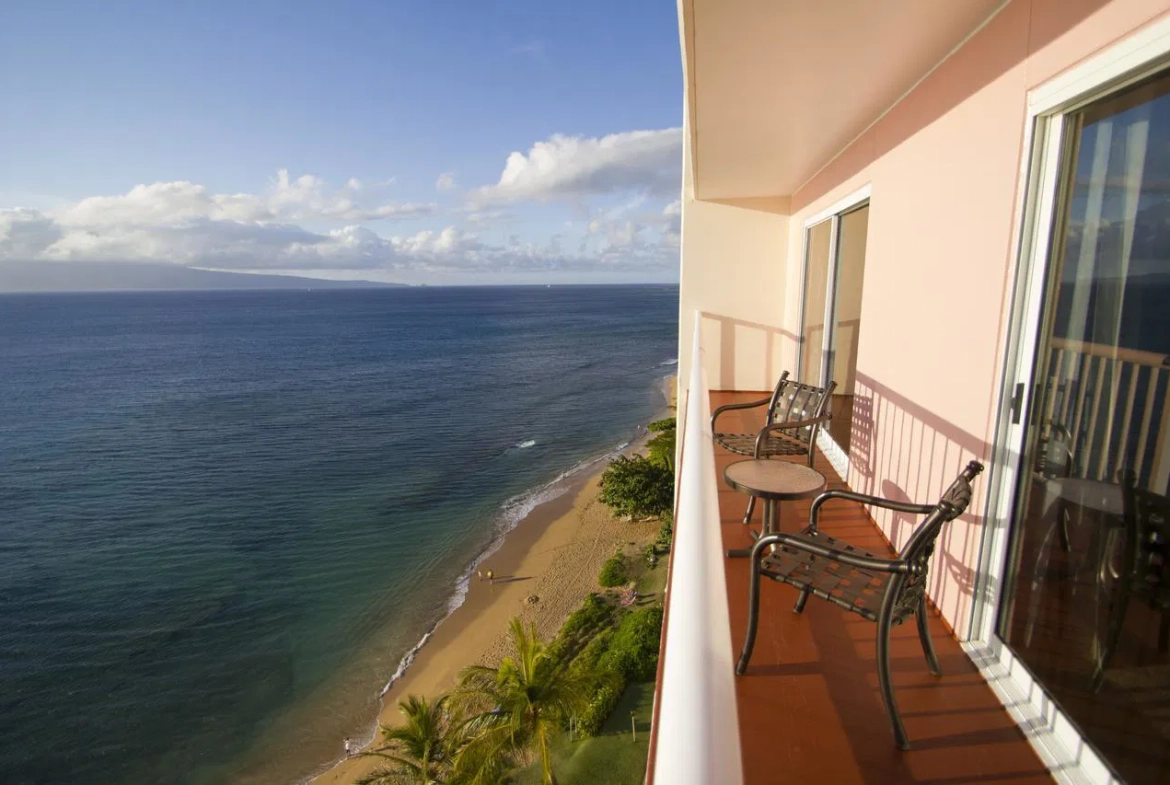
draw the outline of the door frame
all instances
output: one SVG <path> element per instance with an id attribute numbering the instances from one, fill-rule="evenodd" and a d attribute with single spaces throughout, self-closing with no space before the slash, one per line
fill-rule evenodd
<path id="1" fill-rule="evenodd" d="M 822 367 L 821 378 L 815 381 L 799 379 L 808 383 L 822 385 L 831 371 L 826 365 L 828 357 L 824 347 L 831 339 L 834 326 L 830 323 L 835 298 L 831 297 L 836 287 L 838 243 L 841 217 L 871 203 L 872 185 L 868 183 L 806 218 L 802 223 L 802 259 L 800 279 L 800 303 L 797 323 L 800 327 L 801 337 L 796 360 L 796 372 L 799 377 L 808 346 L 804 340 L 803 331 L 805 310 L 808 306 L 805 285 L 808 276 L 809 258 L 809 229 L 826 221 L 831 221 L 828 255 L 829 265 L 826 274 L 826 293 L 824 305 L 822 343 L 819 349 L 822 353 Z M 818 434 L 817 444 L 838 474 L 843 477 L 848 476 L 848 455 L 836 442 L 829 433 L 827 428 L 820 428 Z"/>
<path id="2" fill-rule="evenodd" d="M 1049 283 L 1049 253 L 1057 207 L 1068 114 L 1170 66 L 1170 17 L 1161 18 L 1029 92 L 1016 203 L 1020 204 L 1013 244 L 1016 250 L 1011 297 L 1001 329 L 1006 338 L 991 454 L 985 524 L 970 623 L 971 638 L 962 645 L 1058 782 L 1099 784 L 1120 783 L 1119 779 L 996 632 L 1003 587 L 1011 572 L 1007 561 L 1026 426 L 1031 415 L 1033 366 L 1045 307 L 1045 290 Z M 1017 384 L 1025 384 L 1016 417 L 1011 412 Z"/>

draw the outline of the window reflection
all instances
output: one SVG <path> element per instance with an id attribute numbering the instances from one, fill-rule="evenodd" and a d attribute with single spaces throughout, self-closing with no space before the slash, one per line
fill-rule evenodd
<path id="1" fill-rule="evenodd" d="M 1097 103 L 1070 118 L 1064 183 L 1053 237 L 1047 317 L 1040 332 L 1033 384 L 1034 402 L 1013 535 L 1013 568 L 1001 615 L 1000 634 L 1102 756 L 1129 783 L 1161 783 L 1170 780 L 1170 592 L 1167 588 L 1167 487 L 1170 480 L 1170 100 L 1170 78 L 1161 76 Z"/>

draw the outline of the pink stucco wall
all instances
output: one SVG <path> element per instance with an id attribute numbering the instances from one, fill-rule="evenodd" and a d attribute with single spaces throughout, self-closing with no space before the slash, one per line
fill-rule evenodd
<path id="1" fill-rule="evenodd" d="M 1166 0 L 1015 0 L 898 105 L 792 197 L 792 226 L 867 183 L 872 190 L 857 372 L 857 405 L 862 416 L 852 438 L 850 484 L 861 491 L 921 501 L 934 499 L 969 458 L 989 458 L 1005 344 L 1003 328 L 1015 262 L 1020 172 L 1028 91 L 1167 12 Z M 960 637 L 966 637 L 986 503 L 980 497 L 967 515 L 944 535 L 933 572 L 932 598 Z M 792 231 L 788 257 L 788 287 L 800 287 L 799 231 Z M 910 527 L 899 515 L 877 519 L 892 541 L 901 546 Z"/>

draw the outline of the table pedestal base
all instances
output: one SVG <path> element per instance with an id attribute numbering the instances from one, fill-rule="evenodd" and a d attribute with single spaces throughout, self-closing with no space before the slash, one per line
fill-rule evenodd
<path id="1" fill-rule="evenodd" d="M 755 531 L 749 530 L 749 534 L 753 540 L 758 540 L 760 536 L 764 536 L 779 532 L 779 500 L 765 498 L 763 514 L 763 533 L 758 535 Z M 731 558 L 746 558 L 751 556 L 752 547 L 739 549 L 730 549 L 726 551 L 726 555 Z"/>

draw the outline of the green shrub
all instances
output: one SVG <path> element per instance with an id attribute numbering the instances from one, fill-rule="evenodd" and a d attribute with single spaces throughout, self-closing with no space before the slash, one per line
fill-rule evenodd
<path id="1" fill-rule="evenodd" d="M 579 607 L 568 618 L 549 647 L 550 653 L 558 659 L 571 660 L 578 656 L 578 653 L 600 633 L 616 624 L 617 609 L 607 603 L 597 593 L 591 593 Z"/>
<path id="2" fill-rule="evenodd" d="M 601 478 L 600 500 L 618 515 L 640 518 L 659 516 L 672 508 L 674 492 L 674 473 L 670 468 L 653 462 L 643 456 L 620 456 L 609 464 Z"/>
<path id="3" fill-rule="evenodd" d="M 663 613 L 662 606 L 652 605 L 629 614 L 622 619 L 609 644 L 607 652 L 598 660 L 598 669 L 620 672 L 627 681 L 650 681 L 656 677 Z"/>
<path id="4" fill-rule="evenodd" d="M 664 553 L 669 551 L 671 546 L 673 535 L 673 514 L 671 510 L 668 510 L 662 514 L 662 522 L 660 526 L 653 545 L 657 550 Z"/>
<path id="5" fill-rule="evenodd" d="M 597 688 L 588 706 L 582 714 L 577 717 L 577 731 L 583 736 L 593 736 L 597 734 L 606 720 L 613 711 L 625 690 L 626 684 L 624 678 L 617 674 L 611 674 L 610 680 Z"/>
<path id="6" fill-rule="evenodd" d="M 572 661 L 571 668 L 580 673 L 590 674 L 594 676 L 600 671 L 599 662 L 608 650 L 612 641 L 615 629 L 611 628 L 603 630 L 593 637 L 589 642 L 577 655 Z"/>
<path id="7" fill-rule="evenodd" d="M 578 733 L 587 736 L 595 735 L 612 712 L 625 688 L 626 682 L 624 676 L 602 665 L 601 661 L 608 651 L 616 631 L 614 628 L 607 628 L 596 634 L 572 661 L 570 668 L 579 673 L 587 675 L 591 684 L 590 692 L 593 696 L 587 709 L 575 719 Z"/>
<path id="8" fill-rule="evenodd" d="M 604 563 L 599 574 L 599 582 L 602 587 L 613 587 L 621 585 L 627 582 L 628 577 L 624 555 L 620 551 Z"/>
<path id="9" fill-rule="evenodd" d="M 658 434 L 647 442 L 648 458 L 651 462 L 670 469 L 673 473 L 676 449 L 676 419 L 672 417 L 655 421 L 649 424 L 648 429 Z"/>

